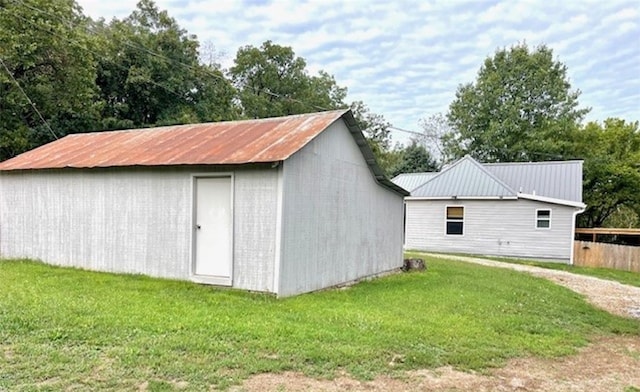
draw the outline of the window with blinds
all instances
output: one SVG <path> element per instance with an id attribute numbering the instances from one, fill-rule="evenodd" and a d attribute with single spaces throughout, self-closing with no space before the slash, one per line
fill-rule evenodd
<path id="1" fill-rule="evenodd" d="M 464 229 L 464 207 L 460 206 L 446 206 L 446 235 L 463 235 Z"/>

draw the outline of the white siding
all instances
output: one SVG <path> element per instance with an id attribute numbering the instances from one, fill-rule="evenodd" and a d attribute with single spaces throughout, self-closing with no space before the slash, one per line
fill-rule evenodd
<path id="1" fill-rule="evenodd" d="M 144 274 L 159 277 L 189 279 L 191 274 L 191 248 L 193 191 L 191 173 L 214 172 L 217 168 L 136 168 L 32 171 L 0 174 L 0 255 L 4 257 L 25 257 L 39 259 L 48 263 L 104 271 Z M 234 287 L 273 292 L 273 275 L 276 211 L 277 170 L 256 169 L 235 171 L 234 264 Z"/>
<path id="2" fill-rule="evenodd" d="M 573 242 L 572 236 L 573 216 L 575 208 L 521 199 L 517 200 L 406 200 L 406 233 L 405 248 L 438 252 L 450 252 L 493 255 L 569 260 Z M 464 236 L 445 235 L 445 210 L 448 205 L 464 205 Z M 536 229 L 536 209 L 551 209 L 551 229 Z"/>
<path id="3" fill-rule="evenodd" d="M 286 296 L 319 289 L 395 269 L 402 265 L 403 197 L 377 184 L 352 136 L 342 121 L 338 121 L 283 164 L 283 195 L 282 248 L 279 296 Z"/>

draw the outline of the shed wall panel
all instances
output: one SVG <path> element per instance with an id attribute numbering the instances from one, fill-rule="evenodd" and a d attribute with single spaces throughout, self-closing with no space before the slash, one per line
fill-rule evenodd
<path id="1" fill-rule="evenodd" d="M 376 183 L 359 149 L 344 123 L 338 121 L 283 164 L 283 187 L 282 258 L 279 295 L 284 296 L 311 291 L 392 270 L 402 265 L 403 197 Z"/>
<path id="2" fill-rule="evenodd" d="M 137 168 L 25 171 L 0 174 L 0 257 L 25 257 L 39 259 L 51 264 L 77 267 L 94 270 L 127 273 L 139 273 L 158 277 L 187 279 L 191 276 L 193 173 L 213 172 L 221 170 L 216 167 L 195 167 L 191 168 Z M 272 291 L 273 276 L 277 171 L 257 169 L 235 171 L 234 212 L 234 287 L 264 291 Z"/>
<path id="3" fill-rule="evenodd" d="M 520 199 L 511 200 L 406 200 L 406 231 L 405 248 L 438 252 L 449 252 L 554 259 L 569 261 L 573 242 L 571 237 L 574 220 L 573 214 L 575 208 Z M 445 235 L 445 206 L 464 205 L 464 235 Z M 547 229 L 536 228 L 536 209 L 551 209 L 551 227 Z"/>
<path id="4" fill-rule="evenodd" d="M 104 271 L 147 274 L 152 276 L 188 279 L 190 270 L 190 239 L 191 217 L 190 210 L 185 208 L 191 205 L 190 178 L 183 173 L 162 171 L 122 170 L 56 170 L 2 174 L 2 198 L 0 252 L 4 257 L 26 257 L 39 259 L 48 263 Z"/>
<path id="5" fill-rule="evenodd" d="M 276 236 L 278 175 L 277 169 L 263 170 L 235 171 L 234 242 L 234 278 L 233 287 L 251 290 L 273 292 L 275 253 Z"/>

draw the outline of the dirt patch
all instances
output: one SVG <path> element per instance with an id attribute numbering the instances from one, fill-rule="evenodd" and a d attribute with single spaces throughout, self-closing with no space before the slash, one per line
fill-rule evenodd
<path id="1" fill-rule="evenodd" d="M 300 373 L 266 374 L 257 375 L 247 380 L 242 385 L 230 389 L 236 392 L 270 391 L 289 392 L 316 391 L 459 391 L 540 391 L 558 392 L 563 391 L 587 391 L 597 392 L 620 391 L 630 387 L 640 388 L 640 337 L 607 337 L 599 340 L 581 350 L 578 354 L 557 359 L 523 358 L 510 360 L 505 367 L 490 371 L 486 374 L 462 372 L 449 367 L 427 370 L 409 371 L 401 379 L 382 376 L 372 381 L 357 381 L 343 374 L 333 380 L 319 380 L 307 377 Z"/>
<path id="2" fill-rule="evenodd" d="M 0 353 L 4 359 L 4 360 L 8 361 L 12 361 L 15 357 L 15 355 L 13 349 L 9 346 L 0 346 Z"/>

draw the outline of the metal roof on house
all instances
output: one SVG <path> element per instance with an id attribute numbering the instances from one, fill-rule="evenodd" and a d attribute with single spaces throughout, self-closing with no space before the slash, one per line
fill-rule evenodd
<path id="1" fill-rule="evenodd" d="M 376 162 L 375 157 L 349 109 L 331 111 L 263 119 L 182 125 L 130 130 L 72 134 L 0 163 L 0 171 L 50 169 L 75 168 L 95 168 L 141 166 L 201 165 L 230 165 L 254 163 L 268 163 L 286 160 L 334 123 L 342 118 L 360 150 L 376 182 L 405 197 L 409 192 L 390 181 Z"/>
<path id="2" fill-rule="evenodd" d="M 437 172 L 422 172 L 418 173 L 408 173 L 400 174 L 393 178 L 391 181 L 397 185 L 411 192 L 415 189 L 422 185 L 434 176 L 438 174 Z"/>
<path id="3" fill-rule="evenodd" d="M 411 192 L 411 196 L 418 197 L 517 197 L 516 192 L 495 176 L 487 171 L 482 165 L 469 156 L 465 156 L 437 174 L 421 186 Z"/>
<path id="4" fill-rule="evenodd" d="M 255 120 L 179 125 L 153 128 L 103 132 L 72 134 L 1 163 L 0 170 L 67 168 L 85 168 L 131 166 L 188 165 L 201 164 L 239 164 L 283 161 L 303 147 L 316 136 L 345 114 L 345 110 L 334 111 Z"/>
<path id="5" fill-rule="evenodd" d="M 545 162 L 500 163 L 482 164 L 486 169 L 507 184 L 517 192 L 528 194 L 578 202 L 582 202 L 582 161 L 551 161 Z"/>
<path id="6" fill-rule="evenodd" d="M 420 181 L 419 174 L 412 178 L 407 174 L 397 176 L 394 180 L 398 185 L 403 185 L 410 190 L 413 197 L 439 198 L 456 197 L 464 198 L 505 197 L 520 197 L 549 202 L 582 207 L 582 161 L 559 161 L 480 164 L 468 155 L 452 164 L 446 166 L 436 175 L 425 178 L 423 184 L 416 187 L 407 186 L 410 180 Z"/>

